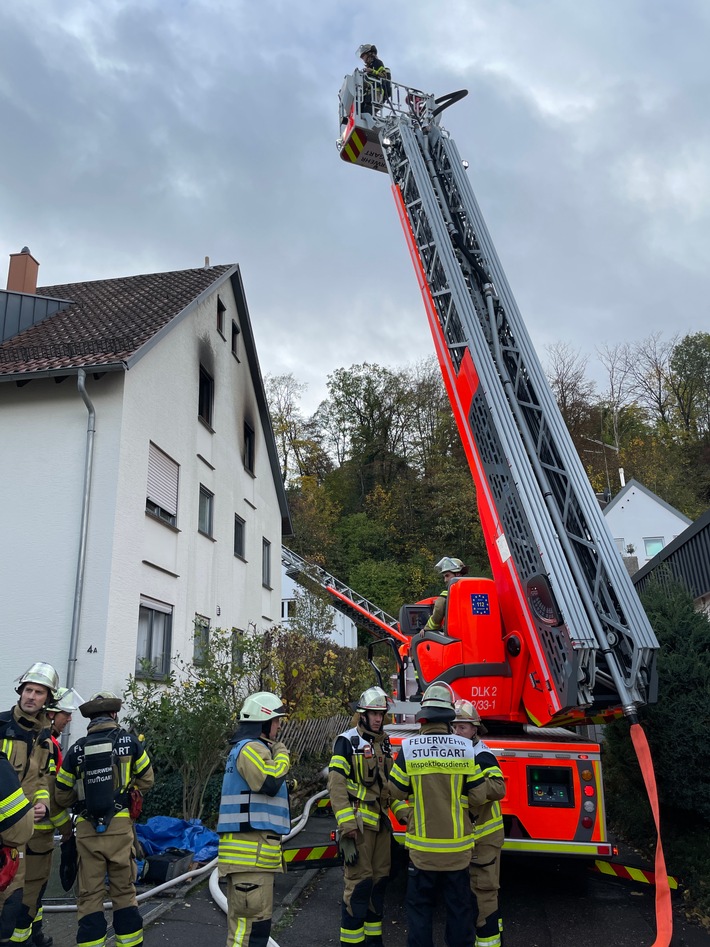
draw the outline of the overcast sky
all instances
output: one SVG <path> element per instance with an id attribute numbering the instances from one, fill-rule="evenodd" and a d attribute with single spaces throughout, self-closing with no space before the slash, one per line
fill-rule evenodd
<path id="1" fill-rule="evenodd" d="M 705 0 L 366 0 L 349 4 L 332 0 L 37 0 L 0 5 L 0 259 L 28 245 L 40 264 L 40 285 L 114 277 L 213 264 L 240 263 L 263 373 L 291 372 L 310 387 L 304 406 L 310 411 L 324 395 L 327 373 L 363 360 L 401 367 L 433 351 L 424 311 L 385 175 L 344 164 L 337 155 L 337 94 L 344 76 L 359 64 L 354 51 L 363 42 L 375 42 L 395 79 L 439 95 L 465 87 L 470 95 L 445 113 L 444 123 L 456 141 L 518 303 L 543 362 L 548 345 L 564 341 L 594 357 L 595 344 L 639 340 L 653 333 L 709 331 L 710 266 L 710 4 Z"/>

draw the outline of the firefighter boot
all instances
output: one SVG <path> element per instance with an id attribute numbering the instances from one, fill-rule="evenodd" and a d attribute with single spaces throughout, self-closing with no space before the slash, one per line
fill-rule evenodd
<path id="1" fill-rule="evenodd" d="M 502 920 L 499 912 L 494 912 L 486 918 L 484 924 L 476 927 L 476 932 L 475 947 L 502 947 Z"/>
<path id="2" fill-rule="evenodd" d="M 45 934 L 41 929 L 41 928 L 35 932 L 33 928 L 31 943 L 35 947 L 50 947 L 53 943 L 53 938 Z"/>

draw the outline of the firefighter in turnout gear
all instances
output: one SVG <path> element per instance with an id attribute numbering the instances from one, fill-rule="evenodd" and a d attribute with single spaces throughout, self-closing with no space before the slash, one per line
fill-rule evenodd
<path id="1" fill-rule="evenodd" d="M 479 737 L 488 733 L 474 704 L 464 700 L 457 700 L 455 705 L 456 717 L 453 727 L 456 734 L 472 741 L 476 760 L 481 768 L 486 784 L 486 802 L 475 814 L 474 830 L 475 846 L 470 867 L 471 889 L 477 905 L 476 938 L 474 947 L 500 947 L 503 927 L 499 909 L 498 894 L 500 883 L 500 861 L 504 835 L 503 819 L 500 804 L 505 794 L 505 783 L 498 761 L 487 745 Z"/>
<path id="2" fill-rule="evenodd" d="M 72 807 L 77 818 L 76 838 L 78 858 L 77 943 L 80 947 L 103 947 L 106 942 L 107 925 L 103 905 L 106 894 L 105 880 L 108 875 L 109 895 L 113 909 L 113 925 L 117 947 L 135 947 L 143 943 L 143 927 L 135 892 L 135 862 L 133 825 L 129 813 L 129 796 L 131 788 L 144 792 L 152 788 L 154 777 L 151 762 L 139 739 L 121 728 L 116 720 L 123 701 L 111 692 L 99 692 L 78 708 L 89 721 L 87 735 L 73 744 L 63 761 L 56 780 L 55 797 L 59 806 Z"/>
<path id="3" fill-rule="evenodd" d="M 56 670 L 47 663 L 39 662 L 32 665 L 20 678 L 16 690 L 19 696 L 18 702 L 10 711 L 0 714 L 0 750 L 10 763 L 18 778 L 24 795 L 32 806 L 33 828 L 48 817 L 50 806 L 48 778 L 55 770 L 49 733 L 49 720 L 45 713 L 45 707 L 54 698 L 59 682 Z M 27 838 L 15 842 L 19 854 L 18 869 L 10 885 L 0 893 L 0 943 L 28 941 L 31 931 L 31 923 L 21 929 L 17 927 L 22 909 L 23 891 L 25 879 L 26 851 Z"/>
<path id="4" fill-rule="evenodd" d="M 287 712 L 280 698 L 269 692 L 257 692 L 246 697 L 241 710 L 238 727 L 231 740 L 232 748 L 225 768 L 217 829 L 219 836 L 219 876 L 227 879 L 228 924 L 227 947 L 266 947 L 270 936 L 273 901 L 274 874 L 284 872 L 281 841 L 291 828 L 287 781 L 290 764 L 289 750 L 276 737 Z"/>
<path id="5" fill-rule="evenodd" d="M 33 836 L 26 848 L 25 880 L 22 906 L 13 937 L 13 942 L 23 943 L 29 936 L 34 947 L 50 947 L 54 940 L 42 931 L 43 919 L 42 901 L 51 871 L 55 832 L 59 832 L 63 843 L 71 837 L 73 829 L 69 812 L 57 805 L 54 792 L 56 776 L 62 761 L 62 754 L 58 738 L 78 706 L 75 702 L 75 692 L 66 688 L 59 688 L 47 711 L 50 722 L 51 745 L 54 767 L 47 777 L 50 799 L 49 813 L 46 819 L 36 823 Z"/>
<path id="6" fill-rule="evenodd" d="M 393 797 L 411 802 L 412 810 L 405 841 L 410 857 L 406 901 L 408 924 L 408 947 L 433 947 L 433 917 L 438 891 L 444 896 L 446 909 L 446 926 L 445 937 L 448 947 L 471 947 L 474 937 L 469 872 L 474 836 L 470 812 L 486 802 L 486 784 L 470 741 L 452 734 L 451 725 L 455 717 L 453 692 L 447 683 L 435 682 L 426 689 L 416 719 L 421 725 L 420 733 L 403 741 L 391 772 L 389 784 Z"/>
<path id="7" fill-rule="evenodd" d="M 24 845 L 31 837 L 34 827 L 34 812 L 33 807 L 21 788 L 17 774 L 4 753 L 0 752 L 0 895 L 8 888 L 16 874 L 20 861 L 18 848 Z"/>
<path id="8" fill-rule="evenodd" d="M 332 809 L 337 821 L 341 851 L 344 859 L 344 891 L 342 904 L 340 937 L 341 947 L 381 947 L 384 900 L 391 862 L 391 828 L 388 815 L 389 793 L 387 783 L 392 764 L 389 740 L 383 729 L 384 718 L 389 706 L 389 699 L 381 687 L 371 687 L 361 695 L 356 710 L 357 724 L 337 737 L 329 766 L 328 785 Z"/>
<path id="9" fill-rule="evenodd" d="M 357 54 L 363 62 L 364 66 L 363 70 L 368 79 L 365 85 L 362 108 L 362 113 L 370 113 L 379 111 L 384 101 L 391 97 L 391 72 L 378 57 L 377 47 L 372 44 L 363 44 L 358 47 Z"/>
<path id="10" fill-rule="evenodd" d="M 466 575 L 468 571 L 467 567 L 459 558 L 443 557 L 436 565 L 436 569 L 440 572 L 447 586 L 435 600 L 432 613 L 425 626 L 424 631 L 437 631 L 442 629 L 445 621 L 449 587 L 453 581 Z"/>

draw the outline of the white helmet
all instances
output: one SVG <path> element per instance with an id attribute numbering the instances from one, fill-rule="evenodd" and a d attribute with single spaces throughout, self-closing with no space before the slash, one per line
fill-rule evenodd
<path id="1" fill-rule="evenodd" d="M 35 683 L 45 687 L 49 690 L 49 698 L 53 700 L 59 687 L 59 677 L 57 672 L 53 666 L 44 662 L 36 662 L 19 678 L 16 693 L 21 694 L 23 687 L 26 683 Z"/>
<path id="2" fill-rule="evenodd" d="M 364 55 L 371 52 L 377 56 L 377 48 L 372 44 L 363 44 L 358 47 L 356 54 L 360 59 Z"/>
<path id="3" fill-rule="evenodd" d="M 242 706 L 239 718 L 241 722 L 267 721 L 286 716 L 287 712 L 280 698 L 270 692 L 257 692 L 246 697 Z"/>
<path id="4" fill-rule="evenodd" d="M 463 561 L 454 557 L 444 557 L 436 564 L 435 568 L 442 574 L 446 572 L 451 572 L 457 574 L 461 574 L 465 575 L 467 571 L 467 567 Z"/>
<path id="5" fill-rule="evenodd" d="M 454 708 L 455 695 L 449 683 L 438 681 L 431 683 L 424 693 L 422 698 L 420 711 L 414 716 L 417 722 L 423 719 L 433 722 L 452 722 L 456 716 Z"/>
<path id="6" fill-rule="evenodd" d="M 71 714 L 78 710 L 80 705 L 84 703 L 83 698 L 72 688 L 59 688 L 56 692 L 54 701 L 47 708 L 50 713 L 55 712 L 62 712 Z"/>
<path id="7" fill-rule="evenodd" d="M 483 734 L 488 732 L 486 728 L 482 723 L 480 715 L 475 704 L 467 700 L 459 699 L 454 703 L 455 717 L 455 722 L 468 723 L 472 724 L 477 727 L 479 732 Z"/>
<path id="8" fill-rule="evenodd" d="M 377 686 L 373 686 L 364 691 L 360 697 L 356 709 L 360 713 L 364 713 L 369 710 L 370 711 L 382 712 L 386 713 L 391 702 L 389 697 L 381 687 Z"/>

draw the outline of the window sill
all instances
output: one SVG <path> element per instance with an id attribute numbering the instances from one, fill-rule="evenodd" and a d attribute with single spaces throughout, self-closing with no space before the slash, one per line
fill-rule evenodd
<path id="1" fill-rule="evenodd" d="M 169 677 L 169 673 L 158 672 L 154 673 L 147 673 L 143 671 L 136 670 L 134 675 L 136 679 L 145 681 L 166 682 Z"/>
<path id="2" fill-rule="evenodd" d="M 174 572 L 151 561 L 143 558 L 142 563 L 149 567 L 175 578 L 180 578 L 179 574 Z"/>
<path id="3" fill-rule="evenodd" d="M 202 416 L 198 415 L 198 420 L 212 435 L 215 431 L 209 422 L 205 419 Z"/>
<path id="4" fill-rule="evenodd" d="M 273 591 L 273 587 L 268 584 L 262 582 L 262 587 L 267 590 L 269 591 Z"/>
<path id="5" fill-rule="evenodd" d="M 181 531 L 177 526 L 170 523 L 165 520 L 157 515 L 153 513 L 148 510 L 145 510 L 145 515 L 152 520 L 159 523 L 175 533 L 180 533 Z"/>
<path id="6" fill-rule="evenodd" d="M 254 479 L 256 479 L 256 475 L 254 471 L 250 469 L 245 465 L 244 466 L 244 470 L 248 475 Z"/>
<path id="7" fill-rule="evenodd" d="M 245 563 L 249 562 L 248 561 L 244 556 L 240 554 L 235 552 L 233 557 Z"/>
<path id="8" fill-rule="evenodd" d="M 211 535 L 199 529 L 198 528 L 198 533 L 213 542 L 216 542 L 216 539 Z"/>

